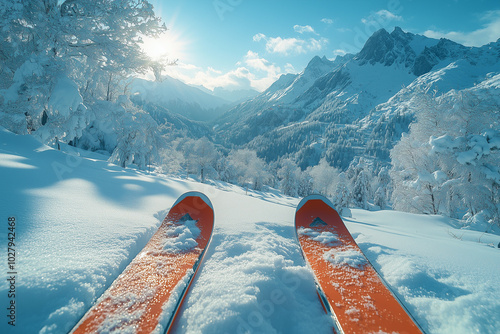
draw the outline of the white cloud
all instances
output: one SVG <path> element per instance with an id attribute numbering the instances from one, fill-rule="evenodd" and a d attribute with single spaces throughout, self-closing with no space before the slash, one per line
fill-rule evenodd
<path id="1" fill-rule="evenodd" d="M 210 70 L 200 71 L 193 74 L 195 75 L 191 77 L 184 81 L 189 84 L 197 85 L 201 85 L 211 90 L 212 90 L 216 87 L 223 87 L 229 89 L 249 89 L 252 85 L 251 78 L 252 76 L 250 72 L 247 68 L 243 67 L 237 67 L 237 68 L 228 72 L 224 73 L 219 71 L 215 72 Z"/>
<path id="2" fill-rule="evenodd" d="M 324 38 L 317 39 L 311 38 L 308 42 L 307 49 L 310 51 L 318 51 L 322 50 L 324 46 L 328 43 L 328 39 Z"/>
<path id="3" fill-rule="evenodd" d="M 227 72 L 223 72 L 217 69 L 210 67 L 204 69 L 190 64 L 179 63 L 178 66 L 172 66 L 167 68 L 165 73 L 186 83 L 197 86 L 203 86 L 211 90 L 217 87 L 222 87 L 228 89 L 247 89 L 251 88 L 262 91 L 269 87 L 272 83 L 276 81 L 282 73 L 281 68 L 278 66 L 261 57 L 258 53 L 249 50 L 246 55 L 236 64 L 236 68 Z M 287 64 L 285 71 L 290 69 Z"/>
<path id="4" fill-rule="evenodd" d="M 253 36 L 253 41 L 258 42 L 262 40 L 262 39 L 266 39 L 267 38 L 266 35 L 262 34 L 263 33 L 259 33 Z"/>
<path id="5" fill-rule="evenodd" d="M 295 25 L 294 27 L 294 31 L 299 33 L 302 34 L 307 33 L 311 33 L 316 34 L 315 30 L 309 25 L 302 26 L 298 25 Z"/>
<path id="6" fill-rule="evenodd" d="M 184 62 L 177 62 L 177 65 L 175 65 L 175 68 L 179 68 L 185 70 L 201 70 L 201 67 L 195 66 L 197 65 L 182 63 Z"/>
<path id="7" fill-rule="evenodd" d="M 297 38 L 268 37 L 265 35 L 260 33 L 253 36 L 253 41 L 259 42 L 264 39 L 266 43 L 266 51 L 270 53 L 274 53 L 281 54 L 285 56 L 296 54 L 302 54 L 310 51 L 314 52 L 322 50 L 324 46 L 328 43 L 328 39 L 322 37 L 318 38 L 303 39 Z"/>
<path id="8" fill-rule="evenodd" d="M 334 21 L 332 19 L 328 18 L 325 18 L 321 19 L 321 22 L 327 24 L 333 24 Z"/>
<path id="9" fill-rule="evenodd" d="M 375 26 L 380 26 L 380 29 L 381 28 L 391 21 L 403 21 L 403 17 L 395 14 L 387 10 L 383 9 L 376 12 L 372 14 L 366 18 L 361 19 L 362 23 L 366 25 Z"/>
<path id="10" fill-rule="evenodd" d="M 208 68 L 208 72 L 211 73 L 218 74 L 222 74 L 222 71 L 214 69 L 215 68 L 209 67 Z"/>
<path id="11" fill-rule="evenodd" d="M 424 35 L 431 38 L 446 38 L 467 46 L 480 46 L 497 41 L 500 37 L 500 11 L 491 11 L 484 13 L 481 19 L 486 22 L 481 29 L 469 32 L 451 31 L 446 32 L 440 31 L 428 30 L 424 32 Z"/>
<path id="12" fill-rule="evenodd" d="M 260 91 L 264 90 L 277 80 L 282 73 L 280 67 L 259 56 L 259 54 L 252 51 L 248 51 L 245 57 L 245 64 L 249 67 L 258 71 L 260 71 L 259 75 L 253 73 L 252 82 L 252 87 L 253 87 Z"/>
<path id="13" fill-rule="evenodd" d="M 292 64 L 288 63 L 285 66 L 285 72 L 288 73 L 297 73 L 297 71 Z"/>
<path id="14" fill-rule="evenodd" d="M 334 55 L 337 56 L 343 56 L 347 54 L 347 51 L 342 49 L 337 49 L 333 51 Z"/>
<path id="15" fill-rule="evenodd" d="M 304 53 L 305 51 L 304 47 L 305 41 L 300 39 L 294 38 L 290 38 L 272 37 L 267 40 L 266 45 L 266 50 L 271 53 L 278 53 L 282 54 L 286 56 L 293 53 L 298 54 Z"/>
<path id="16" fill-rule="evenodd" d="M 387 20 L 398 21 L 403 21 L 403 20 L 402 16 L 398 16 L 387 10 L 381 10 L 377 12 L 376 11 L 376 15 Z"/>
<path id="17" fill-rule="evenodd" d="M 281 69 L 277 66 L 273 64 L 272 64 L 267 60 L 263 58 L 261 58 L 257 52 L 249 51 L 248 51 L 244 58 L 245 64 L 251 68 L 265 72 L 270 73 L 277 73 L 281 71 Z"/>

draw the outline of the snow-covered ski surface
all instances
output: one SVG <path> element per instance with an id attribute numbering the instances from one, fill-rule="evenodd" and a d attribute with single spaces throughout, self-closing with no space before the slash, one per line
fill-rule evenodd
<path id="1" fill-rule="evenodd" d="M 40 144 L 33 137 L 15 135 L 0 129 L 0 209 L 3 227 L 0 231 L 0 247 L 5 252 L 0 271 L 7 276 L 7 217 L 16 218 L 15 299 L 15 327 L 8 324 L 7 308 L 11 300 L 8 293 L 12 286 L 5 278 L 0 281 L 0 305 L 3 310 L 0 333 L 67 333 L 146 244 L 178 196 L 189 190 L 201 191 L 211 199 L 215 213 L 215 230 L 203 263 L 185 301 L 174 332 L 185 333 L 331 333 L 331 319 L 324 312 L 316 294 L 313 275 L 306 266 L 295 238 L 294 215 L 299 199 L 285 197 L 274 192 L 248 192 L 238 187 L 225 184 L 206 185 L 188 180 L 166 177 L 110 165 L 97 155 L 84 156 L 84 152 L 58 152 Z M 457 229 L 453 221 L 447 218 L 388 211 L 371 212 L 352 208 L 352 218 L 344 218 L 344 222 L 367 258 L 427 333 L 497 333 L 500 326 L 500 264 L 499 236 Z"/>
<path id="2" fill-rule="evenodd" d="M 71 333 L 76 334 L 117 332 L 118 333 L 132 332 L 143 333 L 169 333 L 180 306 L 189 290 L 190 283 L 194 277 L 202 262 L 205 251 L 208 247 L 213 229 L 214 217 L 213 208 L 208 198 L 203 193 L 191 191 L 181 195 L 172 207 L 161 225 L 144 248 L 132 261 L 106 292 L 101 296 L 88 313 L 84 316 Z"/>
<path id="3" fill-rule="evenodd" d="M 418 334 L 422 333 L 418 326 L 379 277 L 356 243 L 332 204 L 327 198 L 323 198 L 313 195 L 305 198 L 299 203 L 295 218 L 295 224 L 298 240 L 301 246 L 304 257 L 315 275 L 318 285 L 318 294 L 325 310 L 333 316 L 335 333 L 411 333 Z"/>

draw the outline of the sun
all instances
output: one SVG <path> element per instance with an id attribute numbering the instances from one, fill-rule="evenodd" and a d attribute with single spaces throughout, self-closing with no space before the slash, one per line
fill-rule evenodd
<path id="1" fill-rule="evenodd" d="M 175 34 L 169 30 L 161 35 L 157 38 L 144 37 L 143 40 L 142 49 L 151 59 L 156 60 L 163 60 L 167 59 L 170 61 L 174 61 L 178 59 L 184 59 L 186 55 L 186 51 L 187 41 L 180 36 Z"/>

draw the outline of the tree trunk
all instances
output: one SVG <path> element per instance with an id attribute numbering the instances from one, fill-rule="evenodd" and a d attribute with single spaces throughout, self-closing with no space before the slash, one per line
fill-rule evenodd
<path id="1" fill-rule="evenodd" d="M 109 77 L 107 88 L 107 94 L 106 99 L 107 101 L 111 101 L 111 85 L 112 79 L 112 75 L 110 72 Z"/>

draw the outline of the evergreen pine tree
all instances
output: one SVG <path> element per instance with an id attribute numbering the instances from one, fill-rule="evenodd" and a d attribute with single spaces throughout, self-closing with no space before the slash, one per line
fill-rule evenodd
<path id="1" fill-rule="evenodd" d="M 370 193 L 370 182 L 368 174 L 365 170 L 361 170 L 358 175 L 354 184 L 352 193 L 352 197 L 354 205 L 358 206 L 364 209 L 368 209 L 368 201 Z"/>

